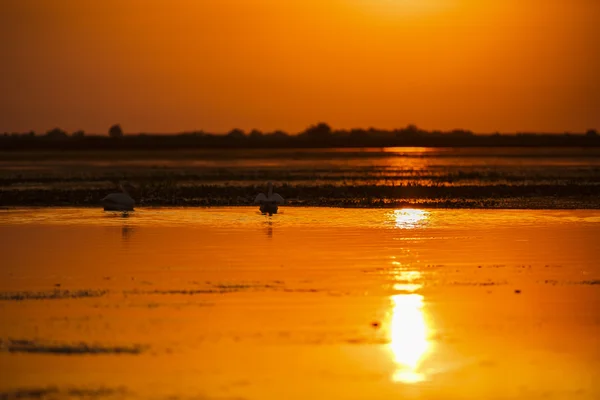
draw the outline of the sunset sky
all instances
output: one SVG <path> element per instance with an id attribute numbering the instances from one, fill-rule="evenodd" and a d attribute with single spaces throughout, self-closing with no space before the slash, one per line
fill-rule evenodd
<path id="1" fill-rule="evenodd" d="M 271 130 L 280 129 L 293 133 L 322 120 L 337 129 L 359 127 L 395 128 L 413 124 L 426 129 L 470 129 L 477 132 L 518 131 L 581 132 L 591 128 L 600 129 L 600 0 L 88 0 L 0 0 L 0 131 L 44 131 L 57 126 L 70 132 L 81 128 L 90 133 L 106 133 L 111 124 L 120 123 L 126 133 L 192 131 L 225 132 L 233 128 Z"/>

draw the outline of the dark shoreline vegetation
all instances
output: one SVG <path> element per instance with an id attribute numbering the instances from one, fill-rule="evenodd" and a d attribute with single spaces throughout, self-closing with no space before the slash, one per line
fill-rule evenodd
<path id="1" fill-rule="evenodd" d="M 400 129 L 386 130 L 372 128 L 366 129 L 334 130 L 324 122 L 311 126 L 299 133 L 291 135 L 283 131 L 263 132 L 256 130 L 247 133 L 239 129 L 234 129 L 226 134 L 215 134 L 202 131 L 186 132 L 175 134 L 144 134 L 125 135 L 120 125 L 111 126 L 107 135 L 87 135 L 81 130 L 69 134 L 58 127 L 48 131 L 43 135 L 38 135 L 33 131 L 25 133 L 5 133 L 0 136 L 0 150 L 8 151 L 15 150 L 159 150 L 221 148 L 346 148 L 383 147 L 600 147 L 600 136 L 595 129 L 591 129 L 584 133 L 551 134 L 547 133 L 485 134 L 475 134 L 469 130 L 435 131 L 426 131 L 412 125 Z"/>

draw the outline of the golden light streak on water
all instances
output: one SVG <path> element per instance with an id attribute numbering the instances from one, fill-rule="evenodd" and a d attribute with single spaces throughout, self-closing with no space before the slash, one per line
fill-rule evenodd
<path id="1" fill-rule="evenodd" d="M 425 356 L 430 350 L 431 345 L 428 339 L 429 332 L 429 328 L 426 321 L 423 309 L 423 295 L 414 293 L 390 296 L 393 305 L 390 323 L 390 347 L 396 365 L 396 369 L 392 377 L 394 382 L 414 383 L 423 381 L 426 377 L 424 373 L 420 370 L 420 365 Z"/>
<path id="2" fill-rule="evenodd" d="M 395 227 L 402 229 L 413 229 L 422 226 L 426 225 L 429 215 L 430 214 L 426 211 L 418 209 L 400 209 L 398 210 L 394 210 L 393 216 L 395 220 Z"/>

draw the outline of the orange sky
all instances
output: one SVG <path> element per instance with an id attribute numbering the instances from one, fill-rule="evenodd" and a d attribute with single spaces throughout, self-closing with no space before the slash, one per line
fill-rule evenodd
<path id="1" fill-rule="evenodd" d="M 125 0 L 1 0 L 0 5 L 0 131 L 45 131 L 56 126 L 71 131 L 83 128 L 86 132 L 105 133 L 111 124 L 120 123 L 126 132 L 175 132 L 200 129 L 221 133 L 233 128 L 296 131 L 322 120 L 337 128 L 367 127 L 394 128 L 413 123 L 425 129 L 467 128 L 478 132 L 507 131 L 581 131 L 600 127 L 600 38 L 596 25 L 600 18 L 600 0 Z"/>

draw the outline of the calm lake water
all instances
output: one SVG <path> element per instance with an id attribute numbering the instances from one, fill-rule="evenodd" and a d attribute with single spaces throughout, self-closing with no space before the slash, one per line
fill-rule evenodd
<path id="1" fill-rule="evenodd" d="M 394 398 L 425 399 L 597 399 L 600 392 L 600 211 L 408 210 L 369 210 L 285 207 L 274 217 L 261 216 L 254 207 L 230 208 L 141 208 L 127 216 L 81 208 L 19 209 L 0 211 L 0 398 L 255 399 L 390 399 Z"/>

